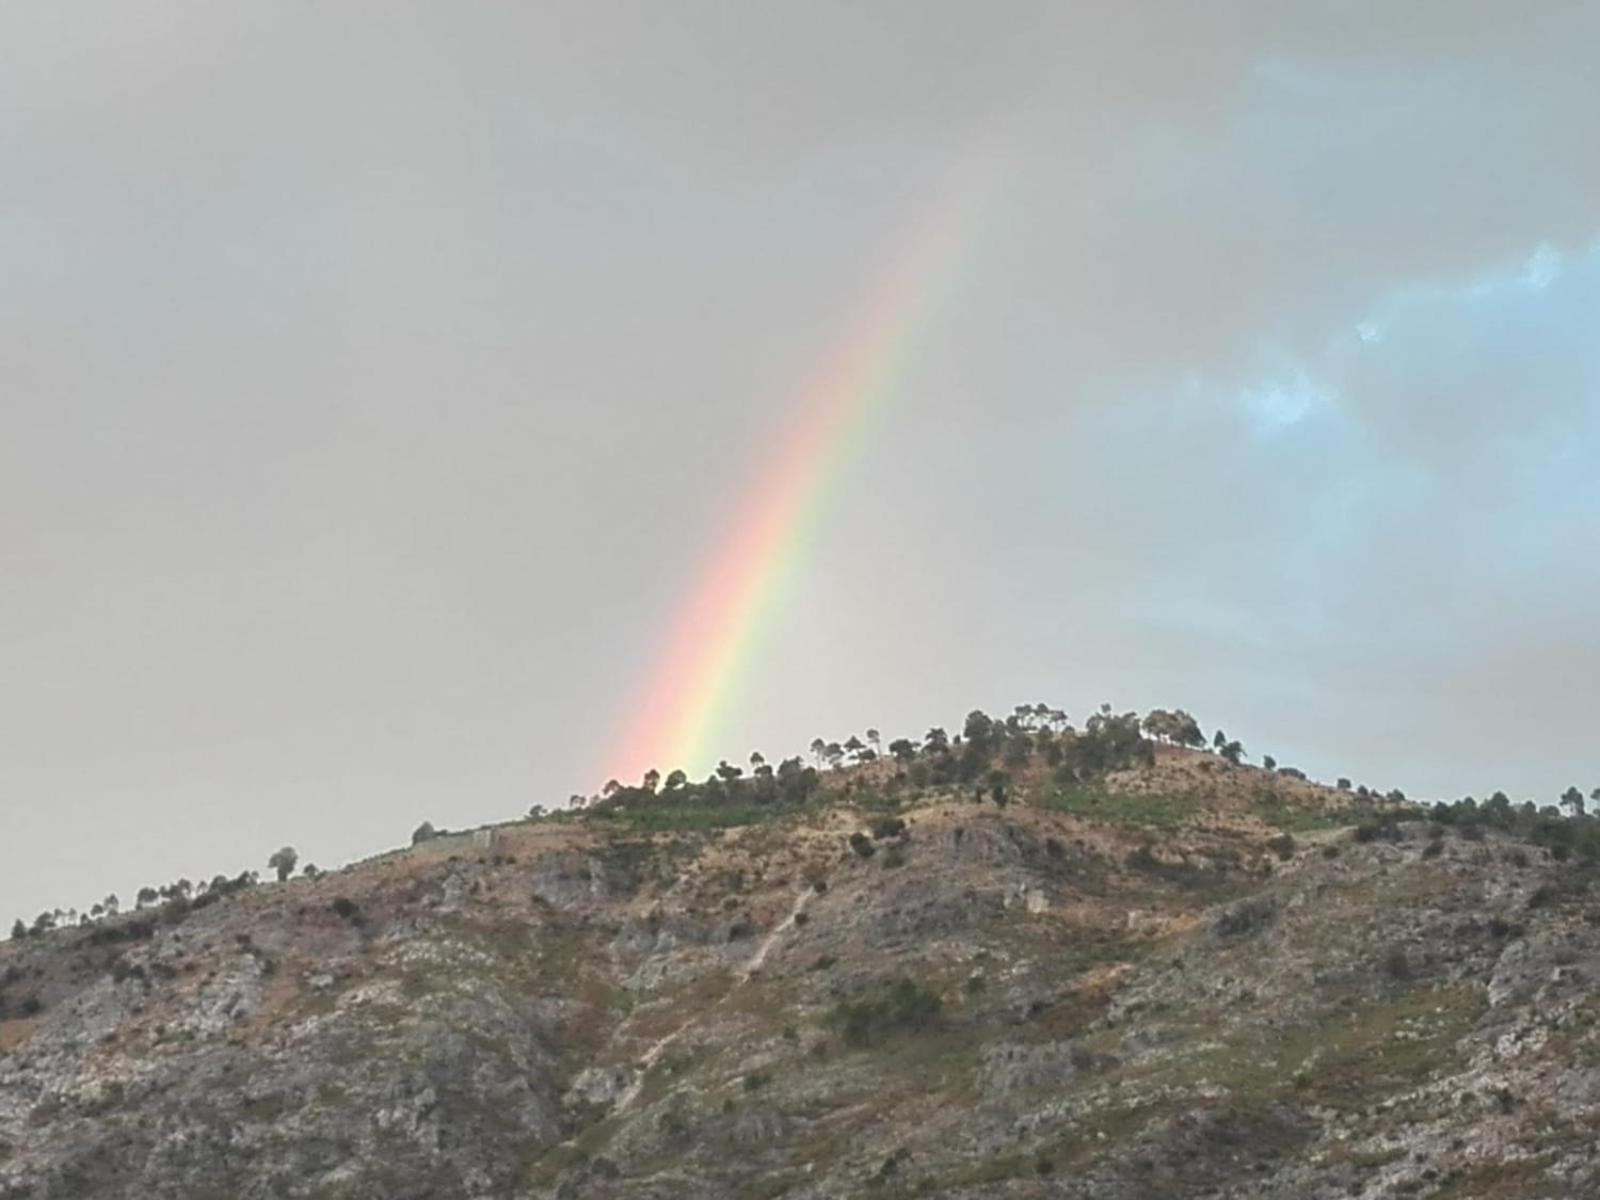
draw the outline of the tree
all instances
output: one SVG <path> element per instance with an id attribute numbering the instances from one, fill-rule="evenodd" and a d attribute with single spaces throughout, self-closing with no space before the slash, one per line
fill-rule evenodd
<path id="1" fill-rule="evenodd" d="M 685 787 L 688 781 L 686 774 L 682 769 L 674 769 L 667 775 L 664 785 L 664 792 L 674 792 Z"/>
<path id="2" fill-rule="evenodd" d="M 818 766 L 823 765 L 826 755 L 827 744 L 825 740 L 819 737 L 812 740 L 809 749 Z"/>
<path id="3" fill-rule="evenodd" d="M 1585 815 L 1585 806 L 1583 794 L 1576 786 L 1570 786 L 1561 796 L 1561 803 L 1569 812 L 1572 817 L 1577 818 Z"/>
<path id="4" fill-rule="evenodd" d="M 740 767 L 730 764 L 725 760 L 721 760 L 715 771 L 715 776 L 723 781 L 731 784 L 743 775 L 743 771 Z"/>
<path id="5" fill-rule="evenodd" d="M 1144 732 L 1150 737 L 1176 745 L 1191 747 L 1204 747 L 1205 737 L 1196 720 L 1182 709 L 1170 711 L 1155 708 L 1142 721 Z"/>
<path id="6" fill-rule="evenodd" d="M 845 752 L 843 746 L 838 742 L 829 742 L 824 749 L 824 758 L 830 768 L 837 769 L 842 761 Z"/>
<path id="7" fill-rule="evenodd" d="M 995 734 L 995 723 L 989 716 L 980 710 L 973 710 L 967 715 L 963 728 L 963 739 L 980 754 L 988 754 Z"/>
<path id="8" fill-rule="evenodd" d="M 1153 709 L 1143 718 L 1142 727 L 1145 734 L 1154 739 L 1175 744 L 1183 744 L 1183 739 L 1187 732 L 1180 714 L 1162 709 Z"/>
<path id="9" fill-rule="evenodd" d="M 1262 765 L 1265 770 L 1270 771 L 1274 771 L 1277 766 L 1276 759 L 1270 755 L 1264 755 L 1262 759 Z"/>
<path id="10" fill-rule="evenodd" d="M 931 727 L 924 737 L 924 749 L 930 753 L 943 753 L 949 751 L 949 736 L 942 727 Z"/>
<path id="11" fill-rule="evenodd" d="M 115 893 L 110 893 L 102 902 L 105 912 L 110 916 L 114 916 L 118 915 L 120 908 L 120 901 L 118 897 Z"/>
<path id="12" fill-rule="evenodd" d="M 888 747 L 890 753 L 899 763 L 908 763 L 916 757 L 917 750 L 915 744 L 908 739 L 902 737 L 891 742 Z"/>
<path id="13" fill-rule="evenodd" d="M 866 744 L 857 735 L 853 735 L 843 744 L 843 750 L 859 762 L 861 752 L 866 749 Z"/>
<path id="14" fill-rule="evenodd" d="M 136 895 L 136 908 L 142 908 L 146 905 L 156 902 L 159 898 L 159 893 L 152 887 L 146 886 L 140 888 Z"/>
<path id="15" fill-rule="evenodd" d="M 28 936 L 28 929 L 25 923 L 19 918 L 15 920 L 11 930 L 11 938 L 14 940 L 20 940 Z"/>
<path id="16" fill-rule="evenodd" d="M 882 752 L 881 733 L 875 728 L 870 728 L 866 730 L 866 740 L 873 748 L 875 755 L 881 756 Z"/>
<path id="17" fill-rule="evenodd" d="M 1005 772 L 1000 770 L 994 770 L 989 773 L 987 780 L 990 788 L 990 797 L 998 807 L 1003 808 L 1007 806 L 1009 799 L 1007 787 L 1009 779 Z"/>
<path id="18" fill-rule="evenodd" d="M 438 834 L 431 822 L 425 820 L 414 830 L 411 836 L 411 844 L 415 846 L 434 839 Z"/>
<path id="19" fill-rule="evenodd" d="M 613 778 L 608 780 L 602 789 L 602 796 L 608 798 L 613 796 L 617 793 L 622 790 L 622 785 L 617 779 Z"/>
<path id="20" fill-rule="evenodd" d="M 292 846 L 284 846 L 272 854 L 267 861 L 267 865 L 276 872 L 278 881 L 283 882 L 292 874 L 298 860 L 298 854 Z"/>
<path id="21" fill-rule="evenodd" d="M 753 773 L 759 772 L 759 769 L 767 763 L 764 757 L 759 751 L 752 751 L 749 757 L 749 761 Z"/>
<path id="22" fill-rule="evenodd" d="M 1230 764 L 1237 765 L 1245 755 L 1242 745 L 1238 740 L 1229 740 L 1219 750 L 1220 755 Z"/>
<path id="23" fill-rule="evenodd" d="M 1212 740 L 1212 745 L 1214 749 L 1220 753 L 1229 742 L 1223 730 L 1219 728 L 1216 731 Z"/>
<path id="24" fill-rule="evenodd" d="M 650 768 L 643 774 L 642 785 L 645 790 L 652 793 L 656 792 L 661 779 L 660 772 L 654 768 Z"/>
<path id="25" fill-rule="evenodd" d="M 1173 714 L 1176 726 L 1174 739 L 1181 745 L 1202 750 L 1206 742 L 1204 734 L 1197 720 L 1185 710 L 1176 710 Z"/>

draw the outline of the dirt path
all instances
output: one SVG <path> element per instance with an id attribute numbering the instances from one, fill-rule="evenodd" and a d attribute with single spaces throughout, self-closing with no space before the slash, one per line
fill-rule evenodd
<path id="1" fill-rule="evenodd" d="M 725 1003 L 732 994 L 731 990 L 709 1008 L 692 1016 L 648 1047 L 638 1060 L 635 1077 L 612 1110 L 612 1115 L 618 1115 L 628 1110 L 637 1099 L 649 1071 L 667 1048 L 699 1021 Z M 785 934 L 794 927 L 798 918 L 804 911 L 815 891 L 809 886 L 799 892 L 788 915 L 768 933 L 739 970 L 735 989 L 747 983 L 764 965 L 771 951 Z"/>

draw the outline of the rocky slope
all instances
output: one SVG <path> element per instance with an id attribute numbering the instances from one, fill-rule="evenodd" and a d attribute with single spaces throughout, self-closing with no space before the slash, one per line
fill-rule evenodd
<path id="1" fill-rule="evenodd" d="M 1599 1194 L 1600 916 L 1588 868 L 1503 832 L 1432 823 L 1420 810 L 1357 811 L 1350 794 L 1165 746 L 1152 764 L 1113 773 L 1089 789 L 1021 771 L 999 806 L 959 786 L 916 785 L 889 763 L 830 773 L 803 805 L 713 814 L 628 807 L 444 837 L 319 878 L 251 887 L 201 908 L 152 910 L 0 945 L 0 1199 L 426 1198 L 902 1197 L 1589 1197 Z"/>

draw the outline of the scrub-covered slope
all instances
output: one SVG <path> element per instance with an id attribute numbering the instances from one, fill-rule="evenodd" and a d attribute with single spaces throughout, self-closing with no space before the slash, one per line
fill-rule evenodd
<path id="1" fill-rule="evenodd" d="M 1174 726 L 1103 719 L 1079 734 L 1041 718 L 819 771 L 792 763 L 710 783 L 619 789 L 591 809 L 434 839 L 319 878 L 225 889 L 0 945 L 0 1198 L 321 1197 L 1129 1197 L 1591 1197 L 1600 1190 L 1594 1123 L 1600 1096 L 1600 900 L 1590 894 L 1586 819 L 1522 813 L 1501 804 L 1429 810 L 1243 765 L 1183 746 Z"/>

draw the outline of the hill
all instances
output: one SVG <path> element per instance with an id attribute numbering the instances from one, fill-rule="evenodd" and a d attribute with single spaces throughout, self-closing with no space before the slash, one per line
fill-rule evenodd
<path id="1" fill-rule="evenodd" d="M 1076 1197 L 1593 1197 L 1600 1183 L 1593 1123 L 1600 1100 L 1600 922 L 1586 817 L 1521 812 L 1503 804 L 1423 807 L 1254 767 L 1185 745 L 1176 727 L 1104 714 L 1078 732 L 1047 714 L 856 756 L 825 770 L 795 764 L 611 790 L 590 807 L 422 841 L 331 874 L 255 886 L 248 878 L 0 945 L 0 1198 L 609 1198 Z"/>

